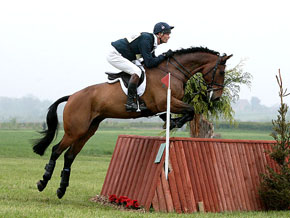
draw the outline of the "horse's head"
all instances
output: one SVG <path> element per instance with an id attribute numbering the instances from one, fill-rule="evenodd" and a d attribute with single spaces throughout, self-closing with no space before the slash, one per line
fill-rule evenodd
<path id="1" fill-rule="evenodd" d="M 193 47 L 186 49 L 182 49 L 175 51 L 171 61 L 170 57 L 167 62 L 167 66 L 170 63 L 172 66 L 175 77 L 181 81 L 185 84 L 195 73 L 201 72 L 207 85 L 208 94 L 209 100 L 218 100 L 221 96 L 223 92 L 226 62 L 232 55 L 227 56 L 227 55 L 220 56 L 218 52 L 202 47 Z"/>
<path id="2" fill-rule="evenodd" d="M 224 84 L 226 61 L 234 55 L 229 55 L 228 57 L 225 53 L 223 56 L 217 56 L 216 60 L 207 65 L 203 68 L 202 73 L 207 85 L 208 94 L 208 98 L 213 101 L 219 100 L 223 92 Z"/>

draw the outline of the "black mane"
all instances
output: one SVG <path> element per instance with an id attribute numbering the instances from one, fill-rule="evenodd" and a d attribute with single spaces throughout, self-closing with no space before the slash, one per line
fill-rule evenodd
<path id="1" fill-rule="evenodd" d="M 209 53 L 215 55 L 219 55 L 220 53 L 213 50 L 211 50 L 206 47 L 192 47 L 185 49 L 181 49 L 174 51 L 174 54 L 186 54 L 190 53 L 199 52 Z"/>

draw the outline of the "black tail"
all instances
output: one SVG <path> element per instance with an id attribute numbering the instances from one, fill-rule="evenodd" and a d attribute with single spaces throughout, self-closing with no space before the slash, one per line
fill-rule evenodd
<path id="1" fill-rule="evenodd" d="M 57 108 L 59 104 L 68 100 L 70 96 L 65 96 L 59 99 L 50 106 L 47 115 L 46 119 L 47 125 L 47 130 L 41 132 L 44 136 L 43 138 L 39 139 L 33 147 L 33 151 L 38 154 L 42 156 L 47 148 L 50 144 L 54 138 L 58 129 L 58 125 Z"/>

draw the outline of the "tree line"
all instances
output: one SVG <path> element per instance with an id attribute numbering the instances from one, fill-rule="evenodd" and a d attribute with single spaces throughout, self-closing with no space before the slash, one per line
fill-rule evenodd
<path id="1" fill-rule="evenodd" d="M 0 97 L 0 123 L 14 123 L 12 122 L 21 123 L 40 123 L 45 121 L 48 108 L 53 102 L 49 100 L 41 100 L 36 97 L 32 96 L 26 96 L 21 98 L 16 98 Z M 269 122 L 276 117 L 277 113 L 277 106 L 269 107 L 262 105 L 257 97 L 253 97 L 250 101 L 243 99 L 238 100 L 237 102 L 233 104 L 233 109 L 235 112 L 235 116 L 236 120 L 241 121 L 249 121 L 249 120 L 257 122 Z M 64 104 L 60 106 L 58 113 L 59 119 L 62 120 L 62 112 Z M 139 119 L 138 119 L 133 122 L 139 122 Z M 288 120 L 290 117 L 288 115 Z"/>

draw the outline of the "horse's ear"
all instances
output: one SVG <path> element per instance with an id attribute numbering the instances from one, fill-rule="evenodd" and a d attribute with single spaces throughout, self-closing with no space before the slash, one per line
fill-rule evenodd
<path id="1" fill-rule="evenodd" d="M 224 55 L 221 59 L 221 64 L 225 64 L 227 60 L 233 56 L 233 54 L 232 54 L 228 56 L 226 55 Z"/>

